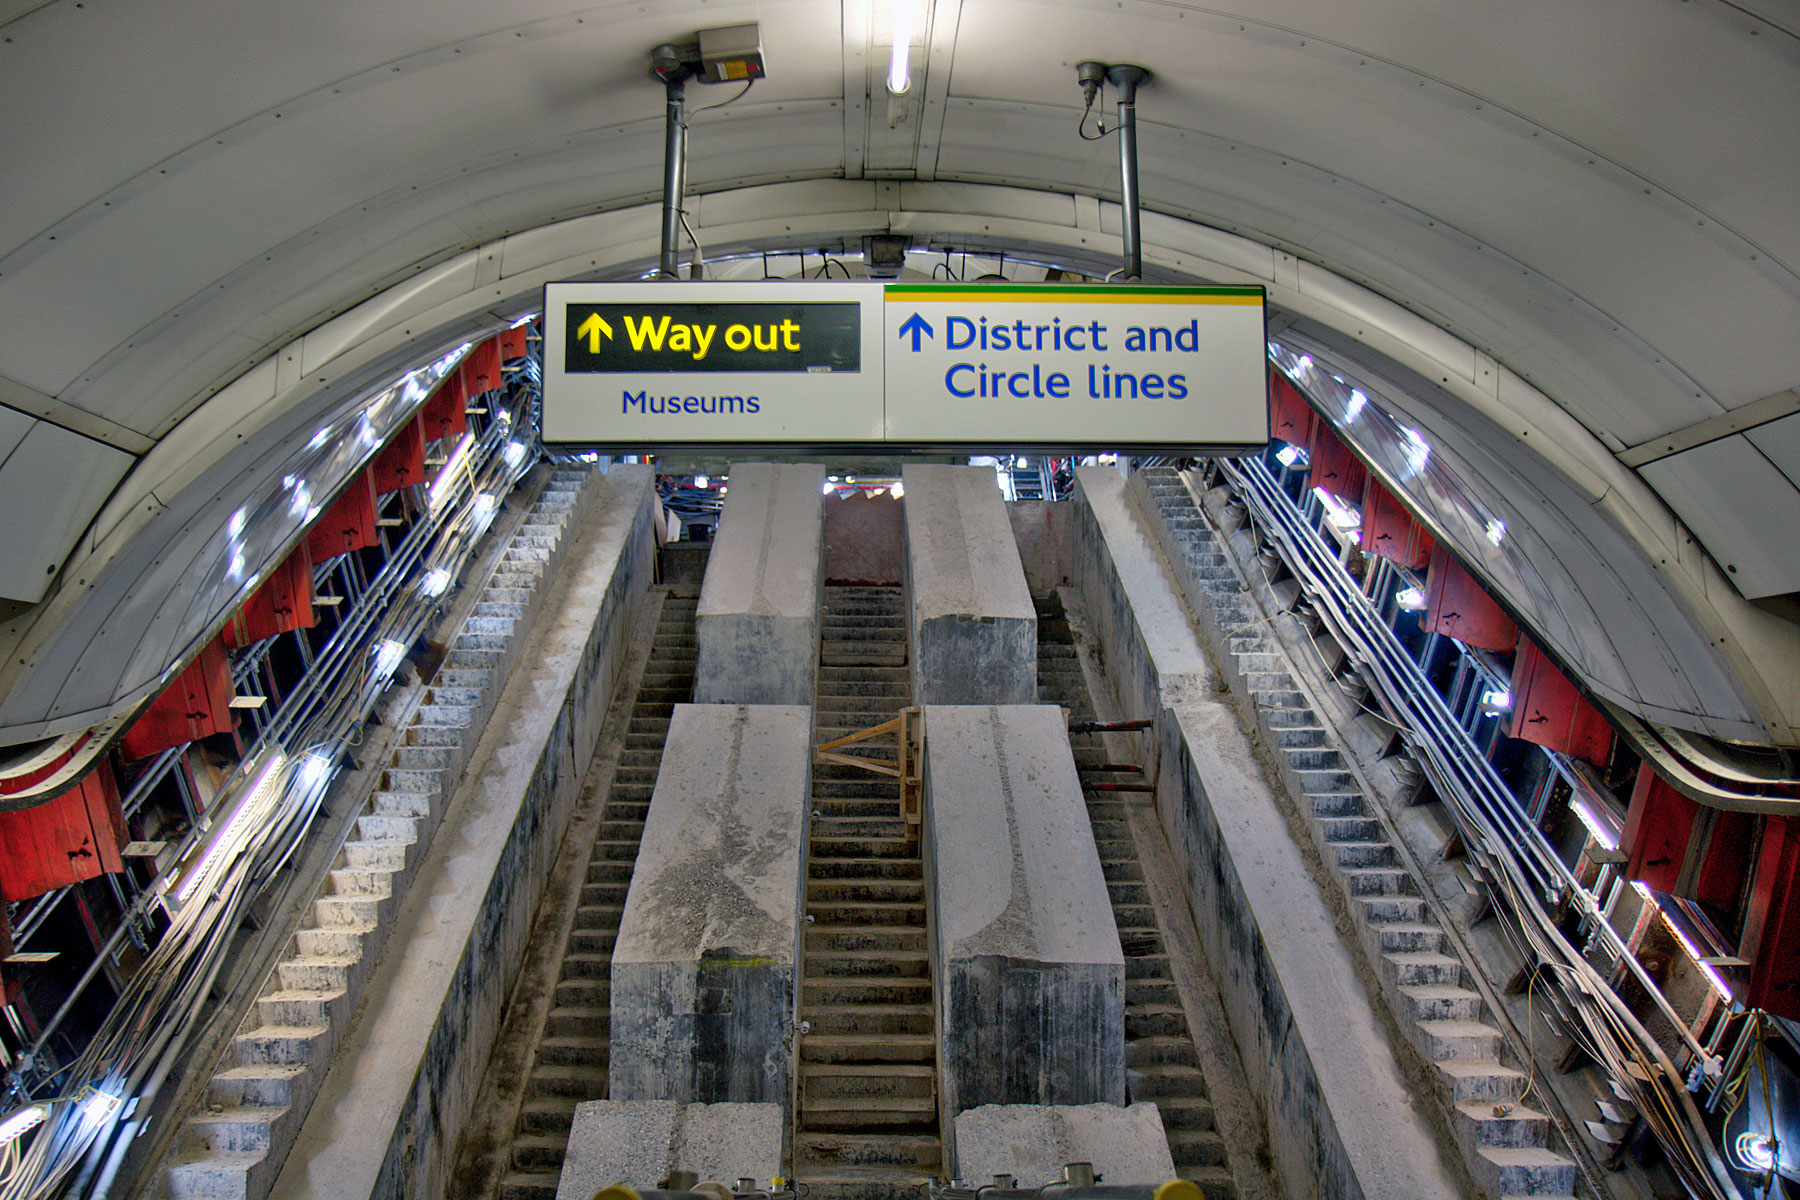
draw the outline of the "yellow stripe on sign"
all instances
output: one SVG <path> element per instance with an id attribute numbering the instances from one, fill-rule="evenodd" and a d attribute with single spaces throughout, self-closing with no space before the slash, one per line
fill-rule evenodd
<path id="1" fill-rule="evenodd" d="M 1262 306 L 1265 300 L 1259 296 L 1226 295 L 1218 296 L 1172 296 L 1138 295 L 1102 296 L 1092 295 L 1070 296 L 1048 292 L 1038 293 L 981 295 L 977 293 L 949 294 L 924 293 L 910 294 L 886 294 L 885 302 L 916 305 L 931 303 L 985 304 L 1041 303 L 1169 305 Z"/>

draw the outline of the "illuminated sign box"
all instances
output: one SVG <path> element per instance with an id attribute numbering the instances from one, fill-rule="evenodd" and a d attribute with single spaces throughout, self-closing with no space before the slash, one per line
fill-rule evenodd
<path id="1" fill-rule="evenodd" d="M 1263 292 L 1262 288 L 785 282 L 553 284 L 545 288 L 544 441 L 625 451 L 743 445 L 921 450 L 1041 447 L 1232 453 L 1260 448 L 1269 438 Z"/>

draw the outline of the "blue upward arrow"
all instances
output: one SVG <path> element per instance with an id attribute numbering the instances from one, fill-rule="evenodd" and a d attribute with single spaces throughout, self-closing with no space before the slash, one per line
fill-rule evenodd
<path id="1" fill-rule="evenodd" d="M 930 338 L 934 333 L 932 326 L 922 318 L 920 314 L 916 312 L 900 326 L 899 332 L 902 337 L 910 335 L 912 339 L 912 350 L 917 353 L 921 348 L 921 337 Z"/>

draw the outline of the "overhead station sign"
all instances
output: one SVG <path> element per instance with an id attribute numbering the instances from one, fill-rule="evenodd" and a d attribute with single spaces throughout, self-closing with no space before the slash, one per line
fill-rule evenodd
<path id="1" fill-rule="evenodd" d="M 1192 288 L 1141 286 L 824 283 L 551 284 L 545 291 L 544 441 L 628 450 L 749 444 L 910 450 L 1018 447 L 1233 451 L 1260 447 L 1268 438 L 1263 291 L 1260 287 Z"/>

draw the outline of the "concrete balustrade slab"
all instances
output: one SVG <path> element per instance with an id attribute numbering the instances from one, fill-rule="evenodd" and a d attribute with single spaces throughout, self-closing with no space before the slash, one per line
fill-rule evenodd
<path id="1" fill-rule="evenodd" d="M 728 491 L 709 557 L 696 617 L 697 660 L 694 699 L 697 703 L 760 704 L 811 704 L 818 653 L 818 614 L 821 595 L 824 467 L 816 464 L 746 463 L 731 466 Z"/>
<path id="2" fill-rule="evenodd" d="M 765 1188 L 780 1173 L 784 1115 L 778 1104 L 728 1103 L 685 1105 L 671 1101 L 606 1101 L 588 1101 L 577 1106 L 557 1192 L 557 1200 L 590 1200 L 601 1189 L 622 1182 L 640 1190 L 658 1187 L 673 1170 L 693 1171 L 702 1182 L 713 1181 L 732 1186 L 738 1178 L 753 1178 Z"/>
<path id="3" fill-rule="evenodd" d="M 1321 892 L 1229 697 L 1214 691 L 1212 668 L 1153 533 L 1116 470 L 1080 467 L 1076 513 L 1077 583 L 1103 657 L 1115 674 L 1126 714 L 1156 718 L 1155 736 L 1140 743 L 1157 779 L 1156 812 L 1186 886 L 1207 961 L 1218 980 L 1225 1017 L 1268 1127 L 1274 1166 L 1289 1194 L 1391 1200 L 1460 1195 L 1452 1165 L 1402 1070 L 1386 1028 L 1372 1005 L 1327 899 Z M 1382 863 L 1369 873 L 1377 895 L 1399 886 L 1400 871 L 1381 874 Z M 1423 964 L 1408 984 L 1442 984 Z"/>
<path id="4" fill-rule="evenodd" d="M 1065 1164 L 1087 1162 L 1105 1184 L 1160 1184 L 1177 1176 L 1158 1107 L 1152 1103 L 1137 1103 L 1124 1108 L 1102 1103 L 1078 1106 L 988 1105 L 962 1112 L 954 1120 L 957 1176 L 976 1186 L 992 1182 L 996 1175 L 1011 1175 L 1020 1187 L 1038 1187 L 1063 1177 Z"/>
<path id="5" fill-rule="evenodd" d="M 910 608 L 908 634 L 916 698 L 920 704 L 1034 704 L 1037 699 L 1036 613 L 1008 515 L 991 468 L 911 463 L 903 468 L 905 561 Z"/>
<path id="6" fill-rule="evenodd" d="M 1060 709 L 1048 706 L 933 706 L 925 707 L 924 806 L 925 855 L 936 930 L 934 967 L 946 1112 L 953 1113 L 985 1104 L 1123 1104 L 1125 1082 L 1124 959 Z"/>
<path id="7" fill-rule="evenodd" d="M 674 713 L 612 959 L 610 1097 L 619 1100 L 789 1103 L 790 1044 L 801 939 L 810 784 L 811 710 L 805 706 L 677 705 Z"/>

